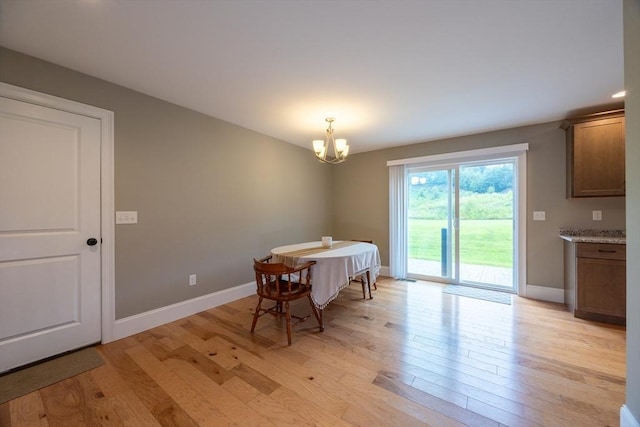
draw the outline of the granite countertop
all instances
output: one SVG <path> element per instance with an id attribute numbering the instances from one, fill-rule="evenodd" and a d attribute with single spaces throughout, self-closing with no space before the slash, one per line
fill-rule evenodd
<path id="1" fill-rule="evenodd" d="M 595 243 L 618 244 L 626 244 L 626 235 L 624 230 L 599 230 L 589 229 L 567 228 L 562 228 L 559 233 L 559 237 L 567 241 L 574 243 Z"/>

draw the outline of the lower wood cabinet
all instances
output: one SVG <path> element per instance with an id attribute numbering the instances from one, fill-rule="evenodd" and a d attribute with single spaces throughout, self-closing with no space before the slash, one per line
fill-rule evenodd
<path id="1" fill-rule="evenodd" d="M 565 242 L 565 266 L 566 298 L 570 309 L 576 317 L 610 323 L 621 324 L 626 324 L 626 246 L 619 244 L 581 243 L 573 243 Z"/>

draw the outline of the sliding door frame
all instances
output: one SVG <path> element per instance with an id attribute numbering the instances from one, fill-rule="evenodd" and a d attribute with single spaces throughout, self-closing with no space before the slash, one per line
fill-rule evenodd
<path id="1" fill-rule="evenodd" d="M 390 222 L 389 226 L 390 242 L 390 273 L 393 277 L 406 278 L 408 253 L 406 189 L 406 178 L 409 167 L 423 165 L 427 167 L 447 166 L 455 164 L 477 162 L 485 160 L 514 159 L 516 168 L 514 191 L 514 200 L 516 207 L 514 214 L 514 247 L 517 253 L 513 260 L 514 278 L 516 282 L 514 288 L 519 296 L 526 296 L 526 175 L 526 153 L 528 149 L 528 143 L 495 147 L 412 158 L 388 161 L 386 165 L 390 167 Z M 404 191 L 396 191 L 399 187 Z"/>

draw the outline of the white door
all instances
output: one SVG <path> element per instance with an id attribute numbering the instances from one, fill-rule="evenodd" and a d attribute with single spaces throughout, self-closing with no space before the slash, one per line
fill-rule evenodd
<path id="1" fill-rule="evenodd" d="M 0 372 L 70 350 L 97 342 L 101 340 L 100 167 L 101 121 L 97 119 L 2 97 L 0 101 Z M 96 239 L 94 246 L 89 239 Z"/>

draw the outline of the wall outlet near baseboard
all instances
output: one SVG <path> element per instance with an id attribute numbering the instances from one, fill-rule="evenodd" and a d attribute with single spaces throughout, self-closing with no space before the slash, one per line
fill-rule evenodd
<path id="1" fill-rule="evenodd" d="M 188 280 L 189 286 L 193 286 L 197 284 L 197 275 L 195 274 L 190 274 Z"/>

